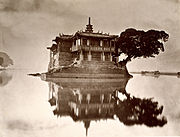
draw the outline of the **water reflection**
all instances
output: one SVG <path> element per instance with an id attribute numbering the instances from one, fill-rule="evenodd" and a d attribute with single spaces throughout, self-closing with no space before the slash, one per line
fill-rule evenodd
<path id="1" fill-rule="evenodd" d="M 10 80 L 12 79 L 12 74 L 11 76 L 8 72 L 4 71 L 0 71 L 0 87 L 7 85 Z"/>
<path id="2" fill-rule="evenodd" d="M 162 126 L 168 122 L 164 116 L 160 117 L 160 114 L 162 114 L 163 106 L 158 107 L 158 102 L 153 101 L 153 98 L 143 99 L 132 96 L 126 92 L 125 88 L 129 79 L 122 79 L 121 81 L 115 82 L 59 82 L 55 81 L 49 82 L 49 102 L 52 107 L 54 107 L 53 113 L 58 117 L 65 116 L 69 116 L 75 121 L 82 121 L 86 130 L 86 136 L 91 121 L 96 121 L 108 119 L 114 119 L 116 115 L 120 121 L 126 125 L 143 124 L 150 127 L 155 126 Z"/>
<path id="3" fill-rule="evenodd" d="M 126 91 L 124 91 L 118 90 L 120 91 L 115 91 L 114 97 L 115 99 L 115 113 L 121 122 L 122 122 L 126 125 L 143 124 L 150 127 L 157 126 L 162 126 L 167 123 L 167 120 L 165 116 L 160 117 L 160 114 L 162 114 L 163 108 L 163 106 L 158 106 L 158 102 L 153 101 L 153 98 L 144 99 L 133 97 L 135 96 L 131 97 Z M 119 93 L 125 96 L 127 98 L 123 100 L 117 97 L 117 94 Z"/>

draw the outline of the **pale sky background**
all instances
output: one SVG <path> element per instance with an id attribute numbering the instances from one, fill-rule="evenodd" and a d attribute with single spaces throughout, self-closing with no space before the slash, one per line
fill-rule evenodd
<path id="1" fill-rule="evenodd" d="M 88 20 L 88 17 L 91 17 L 95 33 L 99 30 L 111 34 L 119 34 L 126 29 L 130 27 L 133 27 L 137 29 L 144 30 L 154 29 L 166 31 L 170 36 L 169 40 L 166 44 L 164 53 L 162 53 L 155 58 L 143 59 L 136 59 L 129 63 L 128 64 L 128 70 L 131 71 L 152 70 L 171 71 L 180 71 L 180 45 L 179 47 L 180 39 L 180 0 L 0 0 L 0 51 L 5 51 L 14 61 L 14 68 L 20 68 L 33 69 L 39 71 L 46 71 L 49 59 L 49 53 L 46 47 L 51 46 L 53 40 L 59 33 L 72 34 L 79 30 L 84 30 Z"/>

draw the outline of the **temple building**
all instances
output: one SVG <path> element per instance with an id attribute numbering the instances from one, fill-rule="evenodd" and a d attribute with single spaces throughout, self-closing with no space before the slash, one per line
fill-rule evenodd
<path id="1" fill-rule="evenodd" d="M 121 52 L 120 48 L 117 48 L 116 45 L 117 39 L 120 37 L 117 35 L 111 35 L 107 33 L 98 32 L 94 32 L 90 17 L 87 25 L 85 31 L 78 31 L 72 35 L 59 34 L 53 41 L 52 47 L 47 47 L 50 52 L 50 59 L 48 67 L 48 72 L 41 74 L 41 80 L 49 81 L 54 78 L 60 78 L 58 79 L 67 78 L 73 78 L 77 80 L 78 78 L 89 79 L 107 79 L 117 81 L 117 79 L 126 78 L 130 78 L 133 76 L 128 73 L 126 66 L 119 63 L 120 57 L 115 56 Z"/>
<path id="2" fill-rule="evenodd" d="M 116 59 L 112 56 L 115 52 L 115 43 L 118 37 L 118 35 L 111 35 L 107 33 L 95 32 L 93 32 L 93 26 L 91 23 L 90 17 L 89 16 L 89 21 L 86 27 L 85 31 L 78 31 L 73 35 L 69 35 L 59 34 L 59 36 L 54 39 L 54 44 L 50 47 L 47 48 L 50 49 L 50 60 L 48 68 L 48 70 L 52 70 L 53 68 L 57 68 L 60 66 L 67 66 L 73 63 L 74 60 L 79 61 L 81 65 L 93 62 L 95 62 L 97 66 L 99 63 L 102 67 L 102 62 L 104 62 L 104 64 L 108 64 L 110 66 L 114 65 L 114 60 Z"/>

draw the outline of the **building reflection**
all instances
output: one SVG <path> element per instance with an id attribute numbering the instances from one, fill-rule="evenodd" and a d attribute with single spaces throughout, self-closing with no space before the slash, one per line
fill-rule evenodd
<path id="1" fill-rule="evenodd" d="M 119 120 L 125 124 L 125 125 L 144 124 L 148 126 L 162 126 L 168 122 L 165 117 L 158 118 L 163 110 L 162 106 L 158 107 L 158 102 L 155 102 L 151 99 L 142 99 L 134 97 L 127 93 L 125 89 L 126 85 L 127 85 L 128 79 L 123 79 L 118 82 L 89 82 L 74 83 L 66 82 L 49 82 L 49 102 L 51 106 L 55 106 L 53 113 L 58 117 L 66 116 L 70 116 L 74 121 L 82 121 L 86 130 L 86 136 L 91 121 L 97 121 L 109 119 L 114 119 L 115 116 L 117 116 Z"/>
<path id="2" fill-rule="evenodd" d="M 7 85 L 10 80 L 12 79 L 12 75 L 11 75 L 7 72 L 4 70 L 2 71 L 0 71 L 0 87 Z"/>

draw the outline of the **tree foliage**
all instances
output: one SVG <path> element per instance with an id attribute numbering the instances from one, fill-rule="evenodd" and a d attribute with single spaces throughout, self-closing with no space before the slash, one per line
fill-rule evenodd
<path id="1" fill-rule="evenodd" d="M 164 42 L 166 42 L 168 40 L 169 36 L 166 32 L 162 31 L 153 30 L 149 30 L 146 32 L 142 30 L 138 30 L 131 28 L 130 29 L 126 29 L 125 31 L 121 33 L 116 44 L 116 55 L 120 55 L 122 53 L 126 54 L 128 56 L 126 60 L 129 61 L 133 58 L 142 57 L 146 58 L 147 57 L 155 57 L 155 55 L 157 55 L 162 51 L 163 53 L 164 49 Z M 119 47 L 121 50 L 121 52 L 119 53 L 117 52 Z"/>
<path id="2" fill-rule="evenodd" d="M 1 56 L 0 59 L 0 65 L 2 65 L 4 61 L 2 60 L 4 60 Z"/>
<path id="3" fill-rule="evenodd" d="M 0 74 L 0 87 L 2 87 L 8 84 L 8 82 L 12 79 L 12 75 L 11 75 L 8 73 L 4 71 L 1 71 Z"/>
<path id="4" fill-rule="evenodd" d="M 0 66 L 3 67 L 8 67 L 9 65 L 13 65 L 13 60 L 4 52 L 0 52 Z"/>

